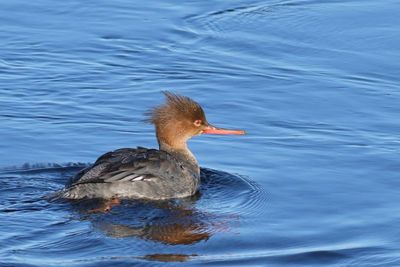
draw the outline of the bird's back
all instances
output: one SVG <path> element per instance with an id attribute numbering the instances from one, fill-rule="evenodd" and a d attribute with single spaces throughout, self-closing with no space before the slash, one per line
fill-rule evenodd
<path id="1" fill-rule="evenodd" d="M 185 197 L 195 193 L 199 184 L 199 176 L 197 171 L 189 164 L 176 158 L 167 152 L 159 150 L 139 147 L 137 148 L 125 148 L 106 153 L 97 159 L 93 166 L 87 168 L 78 173 L 70 182 L 62 194 L 64 198 L 70 198 L 74 199 L 85 198 L 109 198 L 113 197 L 130 198 L 165 199 L 179 197 Z"/>

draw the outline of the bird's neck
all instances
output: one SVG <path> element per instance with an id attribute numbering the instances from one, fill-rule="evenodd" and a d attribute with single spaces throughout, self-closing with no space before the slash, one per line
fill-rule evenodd
<path id="1" fill-rule="evenodd" d="M 178 146 L 172 146 L 166 143 L 159 140 L 159 149 L 167 152 L 173 155 L 178 158 L 178 159 L 196 166 L 198 166 L 198 163 L 192 152 L 189 149 L 186 143 L 182 145 Z"/>
<path id="2" fill-rule="evenodd" d="M 181 132 L 168 131 L 168 127 L 156 127 L 156 135 L 160 150 L 165 151 L 169 153 L 179 160 L 186 164 L 190 166 L 192 170 L 199 174 L 200 170 L 199 169 L 198 163 L 195 157 L 188 147 L 187 142 L 189 138 Z M 175 125 L 174 128 L 180 128 Z"/>

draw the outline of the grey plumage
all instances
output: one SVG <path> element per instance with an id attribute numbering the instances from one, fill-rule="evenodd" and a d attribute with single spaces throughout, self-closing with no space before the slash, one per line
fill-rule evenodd
<path id="1" fill-rule="evenodd" d="M 193 194 L 197 191 L 199 184 L 199 172 L 198 167 L 179 159 L 167 152 L 159 150 L 139 147 L 135 149 L 131 148 L 125 148 L 106 153 L 97 160 L 94 165 L 81 171 L 73 178 L 68 186 L 61 193 L 61 197 L 70 199 L 93 198 L 110 198 L 114 197 L 125 198 L 165 199 L 179 197 L 185 197 Z"/>

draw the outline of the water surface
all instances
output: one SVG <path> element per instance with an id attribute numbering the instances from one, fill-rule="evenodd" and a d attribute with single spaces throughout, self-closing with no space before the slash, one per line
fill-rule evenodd
<path id="1" fill-rule="evenodd" d="M 171 264 L 199 265 L 310 266 L 400 266 L 399 194 L 400 108 L 400 34 L 400 3 L 394 0 L 372 1 L 194 1 L 165 3 L 160 1 L 133 3 L 129 1 L 27 1 L 14 0 L 0 3 L 0 163 L 0 264 L 7 266 L 108 266 Z M 194 138 L 189 145 L 202 166 L 202 190 L 192 198 L 164 203 L 124 202 L 107 214 L 90 214 L 86 211 L 96 203 L 49 202 L 43 196 L 60 189 L 71 176 L 105 152 L 122 147 L 157 147 L 152 126 L 142 122 L 144 110 L 162 102 L 161 90 L 171 90 L 192 97 L 203 105 L 209 121 L 218 126 L 247 129 L 248 135 L 241 137 L 203 136 Z"/>

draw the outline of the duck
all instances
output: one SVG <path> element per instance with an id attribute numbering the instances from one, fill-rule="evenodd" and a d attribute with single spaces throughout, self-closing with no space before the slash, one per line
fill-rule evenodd
<path id="1" fill-rule="evenodd" d="M 131 148 L 121 148 L 101 155 L 93 165 L 82 170 L 75 175 L 61 192 L 60 197 L 66 199 L 106 199 L 111 200 L 111 205 L 119 203 L 120 199 L 132 199 L 165 200 L 192 196 L 199 190 L 200 180 L 200 168 L 197 160 L 187 145 L 188 140 L 195 136 L 206 134 L 231 135 L 244 135 L 246 131 L 219 128 L 208 123 L 203 109 L 200 104 L 188 97 L 168 91 L 164 91 L 165 101 L 164 103 L 151 109 L 146 113 L 146 121 L 154 125 L 159 148 L 157 149 L 141 147 Z"/>

